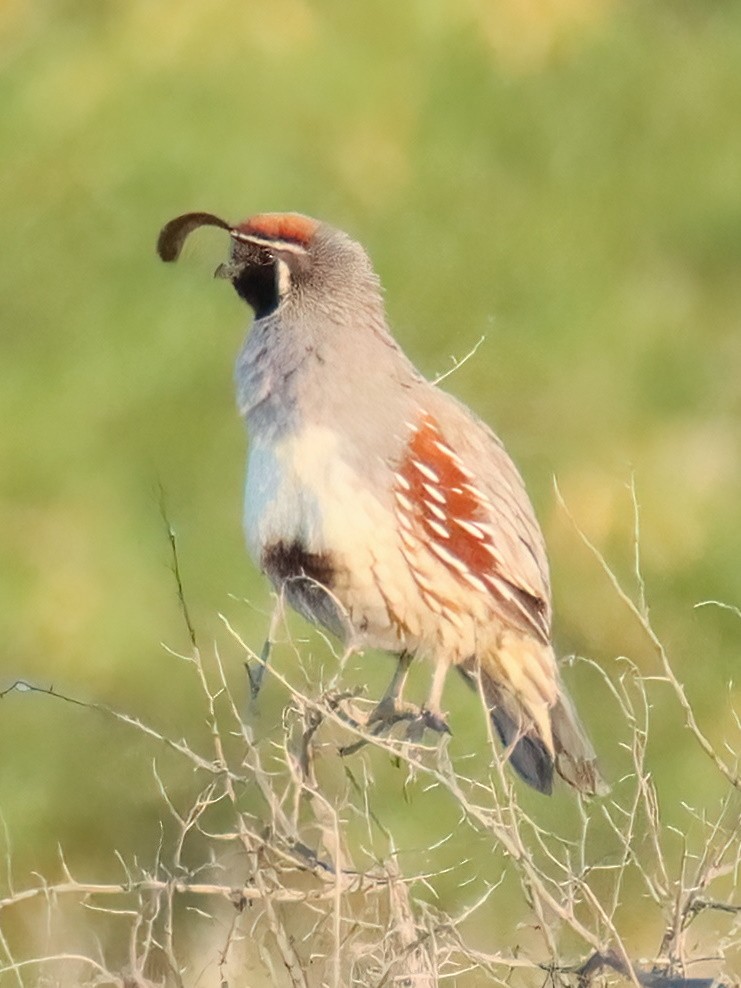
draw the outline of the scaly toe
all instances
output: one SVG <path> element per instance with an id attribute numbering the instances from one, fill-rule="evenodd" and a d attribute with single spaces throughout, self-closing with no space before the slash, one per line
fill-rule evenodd
<path id="1" fill-rule="evenodd" d="M 423 708 L 421 712 L 421 718 L 425 727 L 437 733 L 443 734 L 452 735 L 452 732 L 442 713 L 431 710 L 427 708 Z"/>
<path id="2" fill-rule="evenodd" d="M 383 730 L 388 730 L 400 721 L 410 720 L 419 715 L 419 710 L 414 706 L 397 701 L 390 697 L 384 697 L 369 714 L 366 722 L 368 727 L 374 726 L 374 733 L 378 733 Z"/>
<path id="3" fill-rule="evenodd" d="M 443 735 L 451 735 L 452 733 L 447 723 L 442 714 L 432 711 L 427 708 L 422 708 L 418 713 L 410 722 L 408 727 L 406 736 L 409 741 L 417 743 L 422 740 L 425 730 L 430 730 Z"/>
<path id="4" fill-rule="evenodd" d="M 425 707 L 420 707 L 399 701 L 390 696 L 382 698 L 369 714 L 365 722 L 365 728 L 373 738 L 389 733 L 399 723 L 406 723 L 406 740 L 416 743 L 422 740 L 425 730 L 430 730 L 443 735 L 452 733 L 442 713 Z M 370 738 L 361 738 L 356 741 L 339 749 L 341 756 L 348 756 L 357 752 L 369 742 Z M 359 723 L 354 723 L 354 727 L 361 727 Z"/>

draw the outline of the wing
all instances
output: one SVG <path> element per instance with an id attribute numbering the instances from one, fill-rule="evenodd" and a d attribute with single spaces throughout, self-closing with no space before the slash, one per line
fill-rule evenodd
<path id="1" fill-rule="evenodd" d="M 491 597 L 492 605 L 505 622 L 548 644 L 550 637 L 551 608 L 547 560 L 541 534 L 523 484 L 515 466 L 494 434 L 445 393 L 434 391 L 435 399 L 410 427 L 411 432 L 394 477 L 396 506 L 404 541 L 411 543 L 416 531 L 424 531 L 429 548 L 445 566 L 469 586 Z"/>

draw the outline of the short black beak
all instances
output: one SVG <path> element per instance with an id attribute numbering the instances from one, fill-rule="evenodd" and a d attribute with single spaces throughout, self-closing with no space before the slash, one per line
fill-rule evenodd
<path id="1" fill-rule="evenodd" d="M 238 276 L 242 269 L 243 265 L 235 264 L 231 262 L 224 262 L 219 264 L 214 273 L 213 277 L 219 279 L 232 280 Z"/>

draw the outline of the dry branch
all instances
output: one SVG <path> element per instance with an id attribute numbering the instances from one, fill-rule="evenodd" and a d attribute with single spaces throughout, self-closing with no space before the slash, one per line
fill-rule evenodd
<path id="1" fill-rule="evenodd" d="M 623 724 L 626 773 L 609 799 L 580 802 L 571 828 L 546 815 L 547 828 L 527 808 L 488 728 L 488 748 L 474 759 L 454 753 L 448 739 L 427 744 L 375 733 L 364 725 L 361 696 L 341 682 L 347 653 L 325 686 L 296 685 L 305 655 L 284 630 L 280 601 L 262 655 L 256 654 L 227 620 L 229 668 L 250 668 L 250 682 L 233 686 L 218 648 L 205 660 L 186 604 L 174 535 L 168 525 L 177 590 L 192 652 L 182 658 L 201 697 L 208 734 L 199 751 L 189 740 L 174 740 L 134 716 L 20 680 L 0 692 L 0 699 L 21 693 L 92 710 L 166 748 L 192 768 L 195 782 L 185 809 L 155 761 L 154 780 L 175 835 L 161 840 L 149 868 L 124 863 L 124 881 L 76 881 L 62 858 L 62 879 L 18 888 L 11 883 L 10 843 L 6 835 L 8 887 L 0 899 L 0 914 L 29 913 L 41 930 L 40 913 L 69 915 L 71 901 L 86 909 L 89 950 L 48 950 L 31 957 L 0 929 L 1 972 L 23 987 L 28 973 L 41 971 L 61 984 L 112 984 L 125 988 L 200 984 L 188 947 L 196 934 L 213 939 L 211 970 L 221 988 L 242 984 L 245 967 L 263 970 L 265 982 L 295 988 L 404 985 L 432 988 L 446 982 L 476 985 L 483 979 L 520 988 L 547 983 L 578 988 L 621 980 L 642 988 L 710 988 L 712 977 L 691 975 L 698 962 L 728 986 L 734 983 L 723 958 L 741 958 L 741 906 L 729 891 L 738 886 L 741 858 L 737 771 L 716 752 L 702 731 L 649 619 L 640 562 L 636 509 L 635 558 L 640 600 L 629 599 L 589 539 L 579 533 L 653 643 L 691 734 L 726 785 L 721 810 L 695 809 L 692 818 L 701 838 L 692 845 L 682 834 L 682 855 L 676 856 L 677 837 L 665 827 L 647 753 L 651 724 L 651 682 L 625 659 L 611 678 L 582 659 L 584 671 L 598 671 L 602 702 L 613 704 Z M 438 806 L 456 811 L 458 824 L 426 849 L 427 869 L 404 869 L 398 836 L 377 805 L 374 768 L 392 761 L 406 774 L 402 790 L 437 791 Z M 465 907 L 449 913 L 433 904 L 441 881 L 465 867 L 470 845 L 495 851 L 501 877 L 475 876 Z M 256 703 L 263 678 L 283 693 L 284 713 L 280 727 L 260 738 L 242 712 L 241 693 L 249 685 Z M 638 958 L 624 920 L 638 900 L 659 931 L 654 958 Z M 96 915 L 126 930 L 127 963 L 121 971 L 105 958 L 112 943 L 94 941 Z M 491 916 L 523 916 L 503 943 L 494 933 L 482 944 L 481 930 L 491 927 Z M 711 916 L 718 925 L 711 945 L 707 932 L 690 939 L 701 918 Z M 270 654 L 273 649 L 293 651 L 291 673 Z M 458 864 L 442 866 L 442 854 L 450 845 L 459 848 Z M 341 750 L 360 752 L 343 760 Z"/>

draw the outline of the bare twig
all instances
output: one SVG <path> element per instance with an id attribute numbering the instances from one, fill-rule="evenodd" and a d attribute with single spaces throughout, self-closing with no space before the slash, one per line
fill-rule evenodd
<path id="1" fill-rule="evenodd" d="M 150 988 L 154 966 L 177 988 L 191 984 L 187 917 L 212 933 L 211 964 L 223 988 L 244 983 L 244 953 L 276 983 L 305 988 L 321 985 L 428 988 L 446 983 L 475 984 L 483 977 L 501 985 L 534 988 L 544 983 L 583 988 L 607 977 L 625 979 L 638 988 L 709 988 L 710 979 L 685 976 L 709 945 L 720 978 L 722 957 L 741 954 L 741 907 L 730 891 L 741 879 L 741 839 L 736 792 L 730 788 L 719 813 L 687 807 L 700 837 L 682 834 L 678 866 L 647 759 L 654 685 L 625 658 L 609 676 L 591 662 L 580 660 L 582 669 L 600 672 L 597 684 L 624 724 L 618 744 L 627 767 L 608 801 L 579 801 L 570 821 L 528 810 L 484 714 L 489 746 L 482 752 L 456 752 L 456 744 L 373 733 L 357 690 L 340 682 L 351 647 L 341 656 L 321 637 L 337 664 L 334 673 L 311 678 L 306 645 L 282 634 L 283 608 L 273 614 L 268 640 L 276 655 L 259 657 L 224 618 L 235 656 L 273 681 L 285 700 L 282 721 L 259 737 L 260 719 L 244 717 L 240 691 L 234 693 L 219 649 L 205 657 L 198 646 L 183 587 L 175 537 L 168 523 L 174 576 L 192 650 L 184 659 L 201 702 L 208 733 L 200 752 L 127 714 L 18 679 L 0 694 L 42 694 L 116 720 L 176 754 L 195 774 L 187 793 L 171 790 L 165 770 L 153 765 L 165 820 L 149 867 L 119 857 L 122 881 L 76 881 L 60 851 L 61 879 L 20 888 L 10 878 L 10 843 L 6 833 L 8 881 L 0 901 L 4 921 L 16 910 L 69 913 L 72 901 L 84 907 L 88 917 L 125 926 L 126 971 L 111 971 L 106 941 L 86 955 L 75 950 L 54 951 L 47 932 L 47 956 L 22 957 L 2 922 L 3 972 L 23 986 L 25 973 L 43 965 L 83 965 L 90 984 Z M 381 798 L 377 777 L 389 761 L 401 770 L 400 799 L 435 790 L 442 817 L 454 811 L 455 827 L 439 827 L 417 872 L 401 867 L 408 849 L 400 848 L 395 813 Z M 633 604 L 594 547 L 581 535 L 657 649 L 665 668 L 661 682 L 678 683 L 652 626 L 640 564 L 639 510 L 633 483 L 634 555 L 639 600 Z M 639 961 L 623 918 L 633 909 L 637 890 L 662 942 L 653 962 Z M 681 685 L 673 690 L 693 737 L 725 779 L 737 787 L 733 770 L 701 734 Z M 444 883 L 459 875 L 460 906 L 449 914 L 435 901 Z M 705 934 L 692 943 L 687 935 L 700 915 L 723 927 L 711 945 Z M 285 672 L 280 658 L 286 643 L 293 653 L 291 671 Z M 485 857 L 495 853 L 499 877 L 492 882 Z M 469 859 L 477 860 L 474 875 L 463 878 Z M 338 756 L 342 748 L 360 752 L 351 759 Z M 503 943 L 499 923 L 512 930 Z"/>

